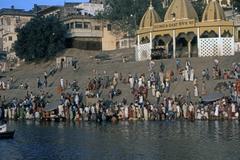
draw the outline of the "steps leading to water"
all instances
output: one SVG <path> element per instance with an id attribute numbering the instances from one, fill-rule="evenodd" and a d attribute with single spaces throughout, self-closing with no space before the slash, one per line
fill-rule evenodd
<path id="1" fill-rule="evenodd" d="M 145 75 L 149 76 L 148 65 L 148 61 L 142 62 L 136 62 L 132 61 L 134 54 L 134 50 L 132 49 L 120 50 L 112 52 L 105 52 L 110 55 L 111 59 L 110 61 L 102 62 L 98 62 L 94 60 L 95 55 L 99 53 L 94 51 L 83 51 L 75 49 L 69 49 L 64 51 L 63 55 L 67 55 L 77 57 L 80 63 L 79 64 L 80 69 L 74 72 L 72 68 L 64 69 L 60 72 L 58 72 L 52 77 L 50 76 L 48 80 L 48 84 L 53 84 L 47 90 L 48 92 L 53 94 L 55 100 L 59 99 L 59 95 L 56 95 L 56 88 L 59 84 L 59 80 L 62 76 L 66 80 L 70 81 L 77 80 L 80 84 L 82 90 L 84 90 L 88 82 L 88 78 L 93 78 L 93 69 L 97 70 L 97 74 L 101 74 L 105 71 L 112 76 L 115 71 L 121 72 L 125 79 L 129 73 L 133 74 L 138 73 L 138 75 L 145 73 Z M 43 75 L 45 71 L 49 70 L 50 67 L 55 64 L 55 59 L 45 63 L 33 64 L 24 64 L 15 70 L 5 74 L 8 78 L 12 76 L 16 77 L 16 85 L 18 85 L 22 82 L 27 82 L 34 93 L 39 93 L 39 89 L 36 88 L 37 84 L 37 77 L 41 77 L 43 81 Z M 193 67 L 198 78 L 200 78 L 202 70 L 208 68 L 211 76 L 212 73 L 213 61 L 216 57 L 207 57 L 205 58 L 190 58 L 191 63 Z M 193 82 L 176 82 L 171 84 L 171 88 L 170 93 L 165 96 L 170 96 L 173 94 L 179 95 L 178 94 L 186 95 L 186 88 L 189 88 L 192 93 L 193 91 Z M 227 57 L 217 57 L 220 62 L 221 69 L 230 68 L 233 62 L 240 62 L 240 54 L 236 54 L 238 55 Z M 155 61 L 155 66 L 153 70 L 159 73 L 160 66 L 160 62 L 164 63 L 166 70 L 172 69 L 176 71 L 175 59 L 169 59 L 167 60 L 161 60 Z M 0 91 L 0 94 L 6 96 L 10 98 L 14 97 L 23 98 L 27 91 L 17 89 L 6 91 Z M 129 85 L 119 83 L 119 87 L 122 91 L 122 95 L 116 99 L 121 99 L 125 97 L 132 101 L 134 97 L 130 94 Z M 219 81 L 211 80 L 207 82 L 207 87 L 210 92 L 214 92 L 214 88 Z M 126 63 L 122 63 L 121 58 L 126 55 L 131 61 Z M 180 59 L 183 66 L 185 65 L 186 58 L 182 58 L 184 59 Z M 105 90 L 103 94 L 106 98 L 108 90 Z M 150 100 L 154 101 L 155 99 L 151 97 Z M 201 86 L 201 80 L 200 83 Z"/>

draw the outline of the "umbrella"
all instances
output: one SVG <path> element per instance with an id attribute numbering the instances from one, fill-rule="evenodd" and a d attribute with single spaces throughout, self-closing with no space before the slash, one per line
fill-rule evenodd
<path id="1" fill-rule="evenodd" d="M 97 55 L 96 54 L 95 59 L 97 59 L 102 61 L 107 60 L 111 60 L 110 56 L 108 54 L 104 53 L 101 53 Z"/>
<path id="2" fill-rule="evenodd" d="M 211 102 L 216 101 L 224 97 L 224 94 L 220 93 L 212 93 L 210 94 L 209 94 L 205 96 L 202 97 L 202 101 L 205 102 Z"/>
<path id="3" fill-rule="evenodd" d="M 42 109 L 46 112 L 49 112 L 54 110 L 58 108 L 59 103 L 54 103 L 56 104 L 52 103 L 47 103 L 44 109 Z"/>
<path id="4" fill-rule="evenodd" d="M 113 101 L 109 100 L 105 100 L 103 103 L 103 105 L 107 108 L 109 108 L 113 103 Z"/>

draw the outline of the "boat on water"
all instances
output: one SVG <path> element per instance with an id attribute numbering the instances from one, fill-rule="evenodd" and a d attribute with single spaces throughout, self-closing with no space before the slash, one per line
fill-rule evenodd
<path id="1" fill-rule="evenodd" d="M 13 139 L 14 137 L 15 130 L 14 132 L 14 130 L 12 131 L 8 131 L 7 126 L 7 124 L 4 124 L 0 125 L 0 139 Z"/>

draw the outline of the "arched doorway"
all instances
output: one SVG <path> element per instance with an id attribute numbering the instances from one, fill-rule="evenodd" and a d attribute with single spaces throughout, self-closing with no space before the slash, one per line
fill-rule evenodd
<path id="1" fill-rule="evenodd" d="M 152 52 L 152 54 L 156 54 L 154 55 L 155 59 L 154 57 L 155 60 L 157 56 L 157 59 L 162 59 L 171 58 L 173 53 L 168 51 L 173 50 L 173 46 L 171 45 L 170 44 L 172 40 L 172 37 L 168 34 L 164 34 L 166 35 L 159 35 L 155 36 L 155 38 L 153 40 L 153 48 L 154 48 Z"/>
<path id="2" fill-rule="evenodd" d="M 164 58 L 165 50 L 165 44 L 164 40 L 163 40 L 161 35 L 157 35 L 156 37 L 155 35 L 155 39 L 154 37 L 152 44 L 153 42 L 153 47 L 151 57 L 153 60 L 163 59 Z"/>
<path id="3" fill-rule="evenodd" d="M 211 30 L 210 32 L 206 31 L 201 34 L 200 38 L 217 38 L 218 36 L 218 35 L 215 31 Z"/>
<path id="4" fill-rule="evenodd" d="M 191 57 L 198 57 L 198 39 L 196 35 L 195 35 L 192 40 L 191 43 Z"/>
<path id="5" fill-rule="evenodd" d="M 187 57 L 188 55 L 188 47 L 187 34 L 185 33 L 180 33 L 176 38 L 176 58 Z"/>

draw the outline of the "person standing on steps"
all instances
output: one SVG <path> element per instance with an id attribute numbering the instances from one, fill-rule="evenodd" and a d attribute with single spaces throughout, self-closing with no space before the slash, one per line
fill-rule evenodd
<path id="1" fill-rule="evenodd" d="M 60 86 L 63 91 L 64 89 L 64 81 L 63 77 L 61 77 L 60 82 Z"/>
<path id="2" fill-rule="evenodd" d="M 46 71 L 44 73 L 44 85 L 46 88 L 48 83 L 47 82 L 48 75 Z"/>
<path id="3" fill-rule="evenodd" d="M 41 86 L 41 81 L 39 77 L 37 79 L 37 88 L 39 89 Z"/>
<path id="4" fill-rule="evenodd" d="M 187 87 L 186 92 L 186 99 L 188 105 L 191 101 L 191 93 L 189 89 Z"/>

